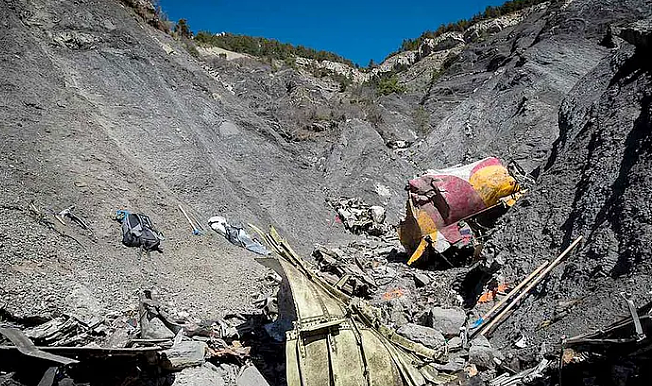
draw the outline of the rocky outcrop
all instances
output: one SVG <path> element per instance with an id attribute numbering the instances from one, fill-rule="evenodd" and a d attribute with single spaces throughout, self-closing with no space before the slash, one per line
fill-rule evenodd
<path id="1" fill-rule="evenodd" d="M 463 34 L 459 32 L 447 32 L 437 37 L 430 39 L 424 39 L 418 50 L 419 56 L 421 58 L 423 58 L 431 54 L 431 53 L 451 49 L 459 45 L 465 44 L 465 42 Z"/>
<path id="2" fill-rule="evenodd" d="M 198 51 L 206 60 L 210 60 L 214 57 L 223 57 L 228 60 L 232 60 L 246 58 L 251 58 L 251 55 L 231 51 L 219 47 L 215 47 L 209 46 L 205 47 L 200 45 L 196 47 Z"/>
<path id="3" fill-rule="evenodd" d="M 574 308 L 570 314 L 556 321 L 555 335 L 562 331 L 569 335 L 597 329 L 620 317 L 619 293 L 626 291 L 637 299 L 647 298 L 644 282 L 648 281 L 651 267 L 646 263 L 652 256 L 648 247 L 652 239 L 651 211 L 648 203 L 652 198 L 649 174 L 652 164 L 652 77 L 645 51 L 639 50 L 647 44 L 650 34 L 645 21 L 627 25 L 622 35 L 626 40 L 619 49 L 613 51 L 582 77 L 562 101 L 558 114 L 559 136 L 537 182 L 538 187 L 527 200 L 529 206 L 517 208 L 508 218 L 504 228 L 496 234 L 496 241 L 506 252 L 507 277 L 522 269 L 527 271 L 556 253 L 564 248 L 580 234 L 586 239 L 585 244 L 553 273 L 541 290 L 545 296 L 532 303 L 531 312 L 514 315 L 497 334 L 499 339 L 509 340 L 513 338 L 507 331 L 515 325 L 527 330 L 555 312 L 556 302 L 550 298 L 582 299 L 582 307 Z M 545 340 L 558 339 L 547 332 L 537 332 L 535 338 Z"/>
<path id="4" fill-rule="evenodd" d="M 406 67 L 411 65 L 418 60 L 418 55 L 417 51 L 404 51 L 391 56 L 386 59 L 376 68 L 372 70 L 372 73 L 376 74 L 388 72 L 393 71 L 401 66 Z"/>
<path id="5" fill-rule="evenodd" d="M 325 199 L 335 196 L 361 197 L 367 203 L 385 205 L 389 222 L 396 222 L 403 211 L 405 180 L 423 169 L 447 166 L 492 155 L 517 162 L 540 179 L 492 235 L 495 248 L 504 256 L 503 274 L 514 282 L 581 234 L 589 241 L 537 288 L 537 297 L 527 300 L 525 312 L 514 312 L 493 338 L 507 348 L 522 326 L 540 341 L 557 339 L 556 333 L 575 334 L 608 323 L 619 315 L 617 292 L 627 290 L 644 299 L 649 282 L 650 202 L 650 119 L 649 18 L 650 9 L 643 0 L 574 0 L 536 7 L 512 20 L 490 21 L 474 28 L 463 44 L 455 32 L 424 43 L 423 50 L 400 53 L 380 66 L 385 70 L 408 66 L 397 75 L 407 92 L 378 97 L 370 87 L 343 91 L 335 81 L 310 75 L 304 68 L 317 67 L 362 82 L 368 75 L 338 63 L 301 61 L 297 67 L 271 65 L 256 58 L 199 50 L 201 58 L 192 57 L 180 42 L 147 26 L 139 16 L 111 1 L 83 1 L 5 0 L 0 20 L 5 30 L 0 66 L 3 79 L 0 90 L 2 197 L 0 212 L 0 286 L 6 294 L 2 311 L 23 317 L 58 312 L 71 304 L 65 292 L 83 282 L 101 310 L 121 309 L 140 286 L 158 286 L 162 303 L 175 307 L 175 301 L 200 315 L 237 310 L 250 313 L 251 293 L 263 283 L 264 271 L 246 254 L 211 237 L 193 237 L 177 208 L 180 203 L 198 216 L 218 214 L 262 225 L 273 224 L 304 255 L 316 243 L 345 243 L 351 239 L 335 221 Z M 148 213 L 168 238 L 163 258 L 142 259 L 119 244 L 120 230 L 108 215 L 123 206 Z M 69 225 L 65 237 L 43 224 L 26 208 L 32 200 L 45 210 L 75 205 L 94 231 L 91 235 Z M 456 338 L 466 318 L 464 310 L 447 308 L 457 299 L 453 298 L 424 317 L 461 351 L 462 339 Z M 549 331 L 536 329 L 554 314 L 556 300 L 571 298 L 585 302 Z M 398 326 L 409 325 L 413 300 L 406 296 L 392 300 L 390 320 Z M 496 356 L 485 344 L 472 344 L 468 357 L 479 367 L 490 368 Z M 420 278 L 418 290 L 438 288 L 449 294 L 447 273 L 431 272 L 432 283 Z M 618 45 L 600 45 L 607 30 L 617 31 Z"/>
<path id="6" fill-rule="evenodd" d="M 651 49 L 652 49 L 652 18 L 648 18 L 643 20 L 640 20 L 621 29 L 620 33 L 620 37 L 636 47 L 643 55 Z"/>
<path id="7" fill-rule="evenodd" d="M 497 33 L 509 27 L 516 25 L 522 21 L 529 10 L 521 10 L 507 15 L 492 19 L 479 21 L 478 23 L 472 25 L 464 31 L 463 37 L 466 42 L 474 42 L 480 39 Z M 540 6 L 536 7 L 540 9 Z"/>
<path id="8" fill-rule="evenodd" d="M 370 75 L 350 66 L 342 63 L 325 60 L 321 61 L 299 57 L 295 57 L 296 64 L 305 68 L 310 67 L 318 69 L 324 69 L 348 78 L 354 83 L 363 83 L 369 79 Z"/>
<path id="9" fill-rule="evenodd" d="M 518 11 L 494 19 L 482 20 L 468 27 L 463 33 L 453 31 L 444 33 L 434 38 L 424 38 L 416 50 L 412 51 L 403 51 L 389 57 L 377 68 L 372 72 L 375 74 L 389 72 L 402 67 L 408 67 L 434 54 L 445 52 L 447 53 L 454 49 L 464 47 L 466 44 L 475 42 L 481 39 L 485 39 L 502 31 L 507 28 L 516 26 L 532 13 L 541 13 L 547 9 L 548 3 L 544 3 Z M 446 57 L 446 54 L 444 54 L 439 57 Z"/>

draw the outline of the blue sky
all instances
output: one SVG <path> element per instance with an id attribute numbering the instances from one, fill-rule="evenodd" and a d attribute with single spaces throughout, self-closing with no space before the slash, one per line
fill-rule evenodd
<path id="1" fill-rule="evenodd" d="M 462 18 L 469 18 L 489 5 L 500 5 L 505 1 L 473 0 L 434 1 L 390 0 L 359 1 L 351 0 L 311 1 L 289 0 L 285 1 L 231 0 L 159 0 L 161 7 L 170 20 L 187 19 L 192 31 L 228 32 L 276 39 L 280 41 L 334 52 L 366 67 L 370 59 L 379 62 L 388 54 L 397 49 L 404 38 L 415 38 L 428 29 L 433 30 L 443 23 L 453 22 Z"/>

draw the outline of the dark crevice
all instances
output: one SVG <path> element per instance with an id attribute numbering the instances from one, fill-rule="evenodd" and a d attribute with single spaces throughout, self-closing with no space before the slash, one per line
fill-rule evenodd
<path id="1" fill-rule="evenodd" d="M 582 167 L 579 181 L 576 186 L 574 198 L 571 206 L 572 210 L 567 219 L 562 226 L 564 233 L 563 245 L 569 245 L 573 236 L 572 231 L 575 226 L 582 224 L 577 224 L 578 220 L 582 218 L 582 213 L 585 209 L 580 206 L 580 202 L 585 196 L 591 186 L 590 176 L 588 172 L 592 169 L 594 165 L 591 161 L 596 150 L 601 142 L 600 131 L 594 131 L 591 135 L 587 148 L 586 161 Z"/>
<path id="2" fill-rule="evenodd" d="M 461 280 L 458 291 L 464 300 L 463 306 L 466 308 L 473 308 L 482 294 L 485 286 L 492 278 L 492 274 L 479 266 L 476 266 L 467 272 L 465 276 Z"/>
<path id="3" fill-rule="evenodd" d="M 563 103 L 560 107 L 560 111 L 558 115 L 558 120 L 559 134 L 557 138 L 553 143 L 551 147 L 551 152 L 545 165 L 542 172 L 548 171 L 555 163 L 559 155 L 561 146 L 565 144 L 568 138 L 568 134 L 570 131 L 570 126 L 569 119 L 566 114 L 562 111 L 563 107 Z"/>
<path id="4" fill-rule="evenodd" d="M 627 231 L 623 225 L 622 220 L 623 209 L 624 204 L 622 197 L 626 190 L 630 185 L 630 173 L 635 164 L 638 162 L 642 155 L 650 152 L 652 145 L 652 124 L 651 122 L 652 114 L 650 110 L 652 103 L 652 95 L 647 95 L 641 102 L 641 113 L 634 123 L 633 129 L 627 137 L 623 154 L 623 158 L 617 178 L 611 186 L 611 193 L 605 204 L 598 213 L 596 217 L 595 226 L 592 232 L 596 231 L 598 226 L 607 221 L 611 223 L 612 229 L 617 235 Z M 632 256 L 628 248 L 620 248 L 620 253 L 618 261 L 611 273 L 613 277 L 628 273 L 631 269 L 632 264 L 636 262 L 636 256 Z"/>
<path id="5" fill-rule="evenodd" d="M 609 87 L 611 87 L 618 83 L 625 85 L 630 83 L 639 77 L 642 73 L 646 71 L 644 66 L 649 65 L 642 54 L 638 50 L 635 54 L 629 58 L 621 65 L 616 73 L 609 83 Z"/>

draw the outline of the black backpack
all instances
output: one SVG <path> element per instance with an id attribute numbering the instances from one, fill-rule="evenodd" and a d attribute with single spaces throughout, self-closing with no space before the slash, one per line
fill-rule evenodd
<path id="1" fill-rule="evenodd" d="M 122 224 L 122 231 L 123 235 L 122 239 L 122 243 L 129 247 L 139 247 L 148 252 L 153 251 L 163 252 L 160 243 L 164 238 L 154 227 L 149 217 L 143 214 L 136 214 L 124 211 L 120 211 L 119 217 Z"/>

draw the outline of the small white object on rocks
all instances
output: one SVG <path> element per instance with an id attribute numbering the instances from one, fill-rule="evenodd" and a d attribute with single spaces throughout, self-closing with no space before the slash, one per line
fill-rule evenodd
<path id="1" fill-rule="evenodd" d="M 370 214 L 374 222 L 380 224 L 384 223 L 386 216 L 386 212 L 384 208 L 380 206 L 371 206 L 369 209 Z"/>
<path id="2" fill-rule="evenodd" d="M 417 287 L 423 287 L 428 286 L 431 282 L 431 281 L 428 275 L 418 272 L 414 272 L 414 277 L 415 283 Z"/>

